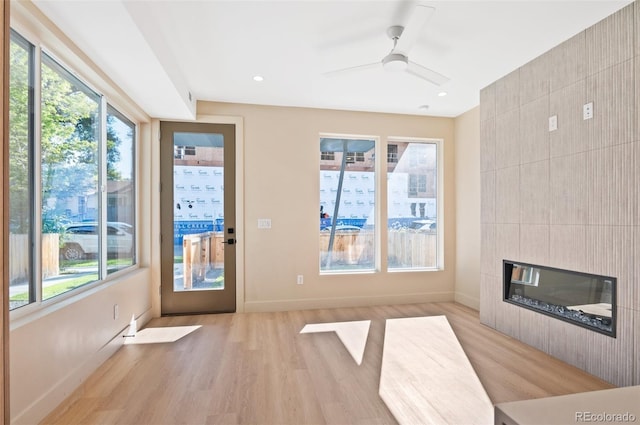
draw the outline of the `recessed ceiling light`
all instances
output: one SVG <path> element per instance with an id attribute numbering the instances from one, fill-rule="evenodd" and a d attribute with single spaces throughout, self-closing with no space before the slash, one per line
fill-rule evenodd
<path id="1" fill-rule="evenodd" d="M 262 76 L 258 75 L 257 75 L 253 77 L 253 80 L 257 82 L 261 82 L 265 79 Z"/>
<path id="2" fill-rule="evenodd" d="M 443 91 L 441 92 L 440 93 L 439 91 L 438 96 L 441 97 L 447 96 L 447 92 Z"/>

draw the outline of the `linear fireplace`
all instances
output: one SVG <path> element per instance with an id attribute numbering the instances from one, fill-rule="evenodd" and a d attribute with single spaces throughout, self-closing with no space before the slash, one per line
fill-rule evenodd
<path id="1" fill-rule="evenodd" d="M 503 301 L 510 303 L 578 325 L 615 338 L 616 334 L 616 278 L 558 269 L 543 266 L 503 260 Z"/>

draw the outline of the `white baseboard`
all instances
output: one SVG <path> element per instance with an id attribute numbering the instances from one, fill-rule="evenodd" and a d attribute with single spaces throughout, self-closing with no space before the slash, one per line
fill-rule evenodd
<path id="1" fill-rule="evenodd" d="M 433 302 L 450 302 L 454 301 L 454 292 L 437 292 L 435 293 L 426 293 L 395 295 L 332 298 L 287 300 L 251 301 L 245 301 L 244 308 L 244 312 L 268 312 L 298 310 L 333 308 L 369 306 L 396 304 L 409 304 Z"/>
<path id="2" fill-rule="evenodd" d="M 466 306 L 478 311 L 480 310 L 480 302 L 479 298 L 471 297 L 465 294 L 456 291 L 455 296 L 455 301 Z"/>
<path id="3" fill-rule="evenodd" d="M 57 407 L 74 394 L 75 391 L 81 387 L 89 376 L 94 372 L 124 344 L 124 335 L 128 330 L 128 326 L 109 341 L 97 352 L 80 365 L 57 384 L 53 386 L 44 394 L 32 403 L 20 413 L 12 417 L 11 424 L 34 424 L 39 423 Z M 139 328 L 150 321 L 152 317 L 152 312 L 151 308 L 136 318 Z"/>

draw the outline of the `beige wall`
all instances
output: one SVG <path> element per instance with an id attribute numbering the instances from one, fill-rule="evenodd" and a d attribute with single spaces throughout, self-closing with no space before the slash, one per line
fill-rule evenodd
<path id="1" fill-rule="evenodd" d="M 456 264 L 455 297 L 456 301 L 478 310 L 480 305 L 480 131 L 479 108 L 477 107 L 455 118 L 455 183 L 456 203 L 455 207 L 456 227 Z"/>
<path id="2" fill-rule="evenodd" d="M 482 90 L 480 112 L 481 127 L 482 223 L 482 254 L 481 321 L 486 324 L 618 385 L 640 384 L 640 325 L 640 292 L 638 258 L 640 251 L 640 193 L 638 189 L 640 162 L 640 134 L 638 122 L 640 107 L 640 4 L 636 1 Z M 503 259 L 618 277 L 617 338 L 611 338 L 501 301 Z M 588 102 L 594 102 L 594 119 L 583 120 L 582 108 Z M 557 115 L 558 130 L 548 132 L 548 117 Z"/>
<path id="3" fill-rule="evenodd" d="M 11 2 L 11 26 L 35 44 L 43 43 L 65 64 L 103 94 L 111 104 L 139 125 L 138 143 L 136 150 L 140 163 L 136 170 L 138 197 L 136 209 L 139 220 L 137 245 L 139 267 L 132 272 L 110 275 L 107 282 L 79 293 L 63 295 L 40 305 L 29 305 L 11 312 L 9 355 L 10 361 L 10 411 L 12 423 L 36 424 L 85 380 L 97 367 L 124 343 L 123 335 L 133 314 L 138 318 L 138 325 L 142 326 L 151 316 L 151 307 L 153 250 L 157 248 L 157 240 L 152 241 L 150 223 L 145 218 L 151 216 L 152 199 L 157 195 L 151 184 L 152 145 L 150 141 L 149 117 L 120 89 L 68 39 L 30 2 Z M 114 304 L 119 304 L 119 318 L 114 320 Z"/>
<path id="4" fill-rule="evenodd" d="M 239 245 L 244 251 L 245 265 L 245 311 L 255 311 L 329 307 L 448 300 L 454 299 L 455 246 L 454 119 L 385 114 L 199 102 L 197 115 L 225 115 L 238 116 L 244 118 L 244 217 L 245 233 L 240 235 Z M 345 275 L 320 275 L 318 245 L 319 161 L 319 133 L 332 133 L 379 136 L 381 141 L 391 136 L 434 138 L 444 139 L 444 201 L 445 267 L 443 271 L 351 274 Z M 257 218 L 271 218 L 272 229 L 257 229 Z M 296 285 L 297 274 L 304 275 L 304 285 Z M 386 187 L 380 184 L 379 196 L 386 197 Z"/>

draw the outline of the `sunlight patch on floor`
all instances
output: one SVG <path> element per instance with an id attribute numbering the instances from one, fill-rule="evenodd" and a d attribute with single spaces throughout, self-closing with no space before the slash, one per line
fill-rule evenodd
<path id="1" fill-rule="evenodd" d="M 371 320 L 363 321 L 341 322 L 315 324 L 307 324 L 299 333 L 335 332 L 340 340 L 344 345 L 347 350 L 358 365 L 362 363 L 365 348 L 368 336 Z"/>
<path id="2" fill-rule="evenodd" d="M 479 379 L 445 316 L 388 319 L 386 323 L 379 391 L 380 396 L 387 405 L 399 424 L 493 424 L 493 406 Z"/>
<path id="3" fill-rule="evenodd" d="M 196 325 L 192 326 L 163 327 L 153 328 L 146 328 L 136 332 L 135 336 L 125 338 L 125 345 L 142 344 L 165 343 L 174 342 L 195 331 L 201 327 L 201 325 Z"/>

